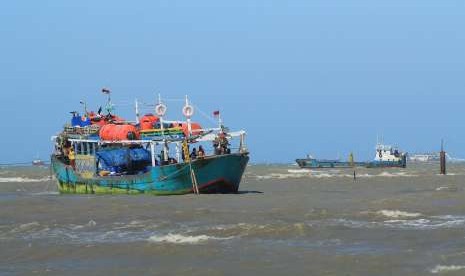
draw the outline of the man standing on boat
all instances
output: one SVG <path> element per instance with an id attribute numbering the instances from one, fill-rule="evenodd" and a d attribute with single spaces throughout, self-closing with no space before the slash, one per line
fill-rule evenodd
<path id="1" fill-rule="evenodd" d="M 71 167 L 74 169 L 75 169 L 75 154 L 73 146 L 70 146 L 68 153 L 68 157 L 70 162 Z"/>

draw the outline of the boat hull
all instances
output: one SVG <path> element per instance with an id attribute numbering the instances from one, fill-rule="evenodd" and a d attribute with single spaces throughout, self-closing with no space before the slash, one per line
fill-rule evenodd
<path id="1" fill-rule="evenodd" d="M 307 159 L 297 159 L 296 161 L 300 168 L 309 169 L 317 169 L 344 168 L 348 168 L 364 166 L 366 165 L 366 163 L 360 162 L 347 162 L 335 160 L 327 160 Z"/>
<path id="2" fill-rule="evenodd" d="M 221 155 L 209 157 L 192 161 L 190 165 L 186 163 L 152 167 L 146 173 L 135 175 L 105 176 L 96 176 L 91 173 L 78 173 L 71 167 L 67 165 L 53 155 L 51 160 L 54 173 L 58 183 L 58 188 L 61 193 L 92 194 L 142 194 L 165 195 L 185 194 L 194 193 L 191 174 L 191 167 L 194 173 L 198 188 L 200 193 L 237 193 L 241 180 L 249 159 L 248 153 L 236 153 L 238 154 Z"/>
<path id="3" fill-rule="evenodd" d="M 406 166 L 407 166 L 405 161 L 373 161 L 375 162 L 371 162 L 367 163 L 366 167 L 369 168 L 406 168 Z"/>

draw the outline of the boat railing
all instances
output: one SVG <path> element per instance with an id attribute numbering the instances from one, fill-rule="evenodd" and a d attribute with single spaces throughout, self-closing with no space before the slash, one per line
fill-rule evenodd
<path id="1" fill-rule="evenodd" d="M 134 145 L 138 145 L 143 146 L 150 151 L 152 164 L 153 168 L 158 165 L 157 158 L 159 156 L 156 152 L 156 148 L 161 145 L 165 150 L 167 145 L 174 144 L 176 151 L 176 158 L 177 162 L 181 162 L 182 143 L 185 142 L 185 139 L 141 140 L 129 140 L 109 141 L 97 139 L 88 139 L 68 138 L 67 140 L 71 143 L 74 148 L 77 155 L 87 155 L 94 156 L 100 146 L 115 145 L 127 146 Z M 207 148 L 205 155 L 207 157 L 232 153 L 247 153 L 247 149 L 245 143 L 245 138 L 246 132 L 241 130 L 242 131 L 233 132 L 225 134 L 227 139 L 232 142 L 235 138 L 239 137 L 239 141 L 238 146 L 233 146 L 229 142 L 225 153 L 225 149 L 215 148 L 211 149 Z M 216 129 L 209 129 L 204 134 L 188 138 L 188 144 L 192 147 L 191 150 L 198 144 L 200 145 L 204 142 L 213 142 L 218 138 L 218 133 L 212 132 Z M 52 137 L 53 141 L 58 137 Z M 165 161 L 169 159 L 169 155 L 165 155 L 168 157 Z M 237 145 L 237 142 L 233 144 Z"/>

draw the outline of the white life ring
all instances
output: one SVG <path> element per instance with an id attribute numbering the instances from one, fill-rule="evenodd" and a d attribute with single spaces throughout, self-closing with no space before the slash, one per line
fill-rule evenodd
<path id="1" fill-rule="evenodd" d="M 165 115 L 167 110 L 167 109 L 166 105 L 162 104 L 158 104 L 155 108 L 155 111 L 157 115 L 161 117 Z"/>
<path id="2" fill-rule="evenodd" d="M 184 106 L 182 111 L 185 117 L 189 118 L 193 116 L 194 112 L 194 107 L 189 105 L 185 105 L 187 106 Z"/>

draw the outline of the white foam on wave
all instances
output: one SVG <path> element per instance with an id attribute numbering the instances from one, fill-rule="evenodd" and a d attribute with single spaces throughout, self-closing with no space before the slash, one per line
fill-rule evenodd
<path id="1" fill-rule="evenodd" d="M 430 273 L 436 274 L 445 273 L 454 271 L 465 270 L 465 266 L 452 265 L 448 266 L 438 265 L 430 271 L 432 272 Z"/>
<path id="2" fill-rule="evenodd" d="M 376 176 L 381 177 L 415 177 L 418 175 L 411 174 L 407 174 L 407 172 L 398 172 L 394 173 L 390 172 L 383 172 L 379 174 Z"/>
<path id="3" fill-rule="evenodd" d="M 259 175 L 255 177 L 260 180 L 276 179 L 280 179 L 299 178 L 307 176 L 304 174 L 294 174 L 276 173 L 270 173 L 272 174 L 264 175 Z"/>
<path id="4" fill-rule="evenodd" d="M 454 192 L 458 191 L 458 188 L 457 187 L 441 186 L 437 188 L 436 187 L 435 191 L 445 191 Z"/>
<path id="5" fill-rule="evenodd" d="M 160 236 L 156 235 L 150 237 L 149 240 L 150 242 L 161 243 L 185 244 L 197 244 L 206 242 L 210 240 L 220 240 L 231 239 L 229 238 L 221 238 L 205 235 L 187 236 L 179 234 L 173 234 L 169 234 Z"/>
<path id="6" fill-rule="evenodd" d="M 22 230 L 30 229 L 36 227 L 40 226 L 40 223 L 35 221 L 34 222 L 22 224 L 21 225 L 20 224 L 18 228 Z"/>
<path id="7" fill-rule="evenodd" d="M 319 179 L 324 178 L 352 178 L 354 177 L 353 173 L 343 173 L 343 171 L 335 169 L 323 170 L 296 169 L 288 169 L 286 173 L 279 173 L 277 172 L 264 175 L 255 175 L 256 178 L 260 180 L 277 179 L 284 179 L 307 178 L 315 178 Z M 382 172 L 378 174 L 371 174 L 365 173 L 356 175 L 357 178 L 363 178 L 384 177 L 388 178 L 403 177 L 416 177 L 419 175 L 413 174 L 409 174 L 406 172 L 400 171 L 402 172 Z"/>
<path id="8" fill-rule="evenodd" d="M 46 191 L 44 192 L 39 192 L 30 194 L 36 196 L 49 195 L 58 195 L 61 193 L 54 191 Z"/>
<path id="9" fill-rule="evenodd" d="M 42 182 L 49 181 L 50 179 L 49 177 L 37 179 L 32 178 L 14 177 L 0 177 L 0 183 L 19 183 L 17 182 L 23 183 L 38 182 Z"/>
<path id="10" fill-rule="evenodd" d="M 391 218 L 414 218 L 422 216 L 422 214 L 420 213 L 411 213 L 403 211 L 397 210 L 381 210 L 377 212 L 375 212 L 379 215 L 380 215 Z"/>
<path id="11" fill-rule="evenodd" d="M 289 169 L 288 171 L 289 173 L 300 174 L 307 174 L 311 173 L 311 171 L 306 169 Z"/>
<path id="12" fill-rule="evenodd" d="M 456 216 L 452 215 L 434 216 L 418 218 L 418 216 L 424 216 L 419 213 L 413 213 L 390 211 L 388 214 L 391 219 L 382 221 L 353 220 L 347 219 L 332 219 L 325 221 L 331 225 L 341 225 L 347 227 L 356 229 L 363 228 L 371 229 L 382 228 L 387 228 L 405 230 L 429 230 L 444 229 L 463 228 L 465 225 L 465 216 Z M 319 221 L 320 224 L 326 222 Z"/>

